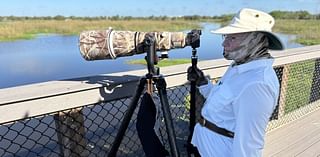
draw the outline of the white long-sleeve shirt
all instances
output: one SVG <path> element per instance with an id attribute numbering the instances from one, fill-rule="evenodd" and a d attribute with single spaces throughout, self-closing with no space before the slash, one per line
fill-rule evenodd
<path id="1" fill-rule="evenodd" d="M 230 66 L 224 75 L 215 86 L 211 83 L 199 87 L 201 94 L 207 99 L 201 111 L 201 115 L 207 120 L 219 126 L 235 133 L 234 139 L 216 133 L 198 124 L 195 126 L 192 140 L 192 144 L 197 147 L 202 157 L 260 157 L 264 144 L 264 140 L 265 130 L 270 117 L 277 103 L 279 92 L 279 82 L 272 67 L 273 59 L 260 59 L 236 66 Z"/>

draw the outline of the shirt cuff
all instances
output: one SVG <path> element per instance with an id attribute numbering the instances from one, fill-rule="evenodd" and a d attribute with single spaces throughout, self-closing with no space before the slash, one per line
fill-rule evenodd
<path id="1" fill-rule="evenodd" d="M 208 83 L 204 85 L 198 87 L 199 90 L 202 95 L 206 98 L 207 98 L 210 92 L 213 87 L 213 85 L 209 80 Z"/>

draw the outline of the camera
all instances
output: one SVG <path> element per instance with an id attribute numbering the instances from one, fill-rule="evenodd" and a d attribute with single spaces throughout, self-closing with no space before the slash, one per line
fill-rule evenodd
<path id="1" fill-rule="evenodd" d="M 80 52 L 83 58 L 90 61 L 94 60 L 111 59 L 115 59 L 119 57 L 127 56 L 131 56 L 137 54 L 145 53 L 146 51 L 145 39 L 148 35 L 154 37 L 155 41 L 155 51 L 169 51 L 170 49 L 183 48 L 187 46 L 191 46 L 192 48 L 196 48 L 200 46 L 200 40 L 201 30 L 193 30 L 189 33 L 179 32 L 147 32 L 125 31 L 116 31 L 110 28 L 106 30 L 94 30 L 81 32 L 79 38 L 79 44 Z"/>

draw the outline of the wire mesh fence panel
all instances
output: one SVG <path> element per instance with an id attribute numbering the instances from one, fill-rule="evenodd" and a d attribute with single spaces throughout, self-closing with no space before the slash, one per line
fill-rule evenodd
<path id="1" fill-rule="evenodd" d="M 59 156 L 60 153 L 59 148 L 55 126 L 55 122 L 53 117 L 45 115 L 44 116 L 27 119 L 9 123 L 7 124 L 2 124 L 0 127 L 0 156 L 10 157 L 11 156 L 23 157 L 40 156 L 48 156 L 52 157 Z"/>
<path id="2" fill-rule="evenodd" d="M 131 101 L 130 97 L 110 102 L 104 102 L 97 104 L 89 105 L 79 108 L 70 109 L 58 112 L 8 123 L 1 124 L 0 129 L 0 156 L 22 156 L 20 157 L 33 156 L 107 156 L 129 104 Z M 185 106 L 189 90 L 187 86 L 179 86 L 167 90 L 169 103 L 177 137 L 178 146 L 181 151 L 185 151 L 184 147 L 188 133 L 188 111 Z M 138 138 L 136 128 L 136 121 L 138 106 L 129 125 L 118 151 L 117 156 L 145 156 Z M 169 150 L 169 144 L 167 138 L 165 126 L 163 120 L 161 116 L 160 139 Z M 75 136 L 79 136 L 80 140 L 75 139 Z M 84 134 L 80 133 L 82 126 Z M 72 143 L 78 144 L 72 147 Z"/>
<path id="3" fill-rule="evenodd" d="M 187 155 L 186 148 L 186 142 L 188 138 L 189 132 L 189 110 L 186 106 L 189 102 L 189 85 L 185 85 L 181 86 L 168 89 L 168 95 L 169 103 L 171 108 L 171 112 L 173 121 L 173 125 L 175 130 L 178 148 L 181 156 L 185 156 Z M 167 139 L 166 141 L 166 145 L 167 149 L 169 149 L 169 145 Z M 164 128 L 166 127 L 162 127 L 160 128 Z M 164 130 L 161 132 L 165 132 Z"/>
<path id="4" fill-rule="evenodd" d="M 131 101 L 131 98 L 123 98 L 117 100 L 88 105 L 78 108 L 74 108 L 57 112 L 0 124 L 0 156 L 9 157 L 31 157 L 40 156 L 47 157 L 70 156 L 90 156 L 94 157 L 107 156 L 112 146 L 122 121 Z M 268 130 L 271 130 L 298 118 L 319 108 L 320 88 L 320 59 L 315 59 L 275 67 L 275 71 L 279 79 L 281 93 L 280 94 L 278 104 L 270 120 Z M 189 93 L 190 87 L 188 84 L 166 89 L 177 141 L 179 151 L 181 156 L 187 156 L 186 144 L 189 134 L 189 123 L 190 97 Z M 118 150 L 117 156 L 122 157 L 138 157 L 145 156 L 136 128 L 137 119 L 137 115 L 139 108 L 139 104 L 135 110 L 124 137 Z M 160 130 L 156 130 L 160 140 L 168 151 L 170 148 L 163 116 L 160 116 L 159 126 Z M 202 101 L 198 93 L 196 104 L 197 108 L 196 112 L 198 118 L 199 117 L 204 99 Z M 218 79 L 213 77 L 214 82 Z"/>
<path id="5" fill-rule="evenodd" d="M 319 108 L 319 87 L 320 71 L 319 59 L 314 60 L 308 60 L 291 64 L 285 65 L 275 68 L 277 74 L 280 82 L 280 91 L 279 102 L 277 107 L 273 115 L 269 124 L 268 129 L 269 130 L 279 127 L 290 122 Z"/>

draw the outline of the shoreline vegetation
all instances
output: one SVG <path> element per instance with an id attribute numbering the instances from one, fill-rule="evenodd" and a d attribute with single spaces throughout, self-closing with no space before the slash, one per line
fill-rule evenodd
<path id="1" fill-rule="evenodd" d="M 13 41 L 21 39 L 33 39 L 39 34 L 78 35 L 81 31 L 90 30 L 108 29 L 110 27 L 116 30 L 143 31 L 181 31 L 191 29 L 201 29 L 200 22 L 207 22 L 217 23 L 224 25 L 231 20 L 234 14 L 227 14 L 229 15 L 213 16 L 200 16 L 196 15 L 192 16 L 170 17 L 166 16 L 151 16 L 147 17 L 115 16 L 109 17 L 105 16 L 95 17 L 74 17 L 76 16 L 65 17 L 60 15 L 52 17 L 27 17 L 5 16 L 0 16 L 0 41 Z M 276 19 L 276 23 L 274 27 L 274 32 L 297 35 L 295 42 L 305 45 L 311 45 L 320 44 L 320 14 L 315 15 L 311 14 L 306 11 L 273 11 L 269 13 Z"/>
<path id="2" fill-rule="evenodd" d="M 183 59 L 185 58 L 179 59 L 174 59 L 166 58 L 168 59 L 163 59 L 158 62 L 157 67 L 163 67 L 168 66 L 181 64 L 185 64 L 190 63 L 190 59 Z M 145 65 L 147 64 L 145 60 L 146 59 L 136 59 L 134 60 L 130 60 L 126 62 L 129 64 L 138 64 Z"/>
<path id="3" fill-rule="evenodd" d="M 226 25 L 232 18 L 235 14 L 227 14 L 229 15 L 215 16 L 197 16 L 199 15 L 175 17 L 159 16 L 158 17 L 152 16 L 146 17 L 116 16 L 108 17 L 104 16 L 96 17 L 65 17 L 60 15 L 53 17 L 26 17 L 4 16 L 0 16 L 0 42 L 7 41 L 13 41 L 23 39 L 32 39 L 41 34 L 76 35 L 85 30 L 104 30 L 111 27 L 115 30 L 142 31 L 146 32 L 153 31 L 181 31 L 195 29 L 201 29 L 201 22 L 216 23 L 222 25 Z M 303 45 L 313 45 L 320 44 L 320 14 L 316 15 L 309 14 L 307 11 L 273 11 L 269 13 L 277 20 L 273 30 L 275 32 L 287 34 L 292 34 L 297 36 L 294 41 Z M 190 61 L 169 59 L 165 62 L 161 61 L 159 66 L 166 66 L 185 63 Z M 144 64 L 145 60 L 139 60 L 137 61 L 129 61 L 129 64 Z"/>
<path id="4" fill-rule="evenodd" d="M 23 20 L 5 21 L 0 22 L 0 41 L 13 41 L 21 39 L 31 39 L 35 38 L 38 34 L 49 34 L 72 35 L 76 35 L 83 31 L 88 30 L 103 30 L 107 29 L 111 27 L 115 30 L 142 31 L 180 31 L 192 28 L 200 28 L 200 25 L 198 23 L 184 20 L 165 21 L 155 20 L 142 19 L 122 20 L 81 20 L 77 19 L 71 20 L 68 19 L 64 20 L 60 20 L 52 19 L 48 20 L 32 19 L 27 20 Z"/>

